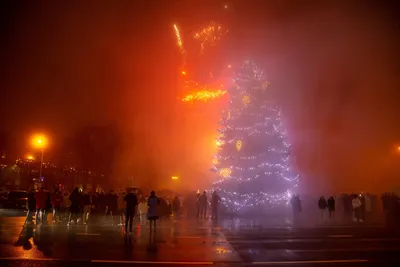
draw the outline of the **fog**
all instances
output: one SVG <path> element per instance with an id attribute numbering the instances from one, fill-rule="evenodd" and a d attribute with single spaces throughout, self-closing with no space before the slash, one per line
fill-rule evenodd
<path id="1" fill-rule="evenodd" d="M 173 23 L 178 23 L 186 34 L 212 19 L 227 26 L 230 34 L 213 50 L 221 55 L 209 60 L 211 69 L 231 61 L 239 61 L 245 57 L 252 57 L 264 68 L 271 83 L 270 92 L 281 104 L 293 146 L 294 164 L 301 175 L 300 190 L 306 193 L 397 189 L 400 154 L 396 153 L 399 131 L 398 113 L 399 63 L 398 10 L 388 4 L 364 0 L 362 6 L 341 1 L 329 4 L 312 1 L 298 3 L 294 1 L 230 1 L 228 10 L 223 8 L 223 1 L 122 1 L 112 2 L 72 1 L 64 2 L 45 1 L 38 5 L 27 2 L 8 4 L 2 12 L 3 27 L 1 97 L 1 129 L 21 139 L 33 131 L 42 130 L 50 133 L 53 150 L 84 126 L 102 126 L 115 128 L 119 136 L 113 147 L 100 150 L 109 155 L 110 178 L 122 184 L 132 175 L 136 185 L 157 188 L 171 187 L 197 189 L 209 186 L 215 174 L 210 171 L 212 157 L 216 151 L 215 143 L 221 107 L 226 104 L 226 99 L 203 103 L 181 103 L 182 90 L 179 83 L 179 69 L 182 62 L 172 29 Z M 16 142 L 19 154 L 25 153 L 27 148 L 21 142 Z M 170 178 L 173 174 L 181 177 L 177 185 Z"/>

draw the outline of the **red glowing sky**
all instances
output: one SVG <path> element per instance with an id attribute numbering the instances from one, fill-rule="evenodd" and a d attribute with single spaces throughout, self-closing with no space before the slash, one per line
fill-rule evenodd
<path id="1" fill-rule="evenodd" d="M 182 176 L 182 184 L 195 188 L 205 187 L 214 176 L 209 170 L 215 147 L 220 108 L 224 100 L 205 103 L 182 104 L 179 71 L 182 61 L 172 28 L 173 23 L 179 24 L 185 37 L 212 19 L 228 26 L 229 34 L 201 60 L 189 58 L 188 71 L 207 69 L 218 72 L 228 61 L 236 62 L 246 55 L 255 58 L 266 70 L 271 92 L 282 104 L 294 149 L 295 163 L 303 178 L 303 187 L 310 191 L 327 190 L 334 191 L 393 187 L 398 183 L 392 169 L 397 159 L 391 149 L 399 142 L 398 103 L 398 35 L 395 31 L 397 15 L 394 7 L 366 3 L 362 9 L 345 1 L 335 1 L 334 5 L 315 1 L 302 5 L 293 1 L 230 1 L 226 10 L 223 1 L 163 1 L 137 4 L 135 0 L 93 4 L 89 1 L 69 1 L 68 6 L 53 1 L 42 4 L 14 3 L 3 9 L 1 62 L 3 71 L 1 98 L 1 130 L 17 136 L 40 129 L 50 133 L 53 144 L 58 144 L 77 129 L 86 125 L 115 125 L 121 133 L 122 141 L 113 158 L 113 177 L 135 173 L 139 183 L 152 183 L 160 187 L 170 186 L 170 175 Z M 27 148 L 18 143 L 18 153 L 25 154 Z"/>

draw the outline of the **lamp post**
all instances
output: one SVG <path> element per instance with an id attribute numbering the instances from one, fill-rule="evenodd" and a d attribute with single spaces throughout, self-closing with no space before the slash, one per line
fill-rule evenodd
<path id="1" fill-rule="evenodd" d="M 33 136 L 32 140 L 32 144 L 35 148 L 40 149 L 41 153 L 40 170 L 39 178 L 41 179 L 42 177 L 43 162 L 44 152 L 45 147 L 46 149 L 47 144 L 47 140 L 46 136 L 40 134 L 38 135 Z"/>
<path id="2" fill-rule="evenodd" d="M 41 157 L 40 170 L 40 174 L 39 175 L 40 179 L 42 179 L 42 175 L 43 161 L 43 157 L 44 151 L 42 148 L 41 153 Z"/>
<path id="3" fill-rule="evenodd" d="M 174 195 L 178 190 L 178 186 L 180 178 L 177 176 L 172 176 L 171 178 L 173 182 L 173 186 L 172 187 L 175 192 L 174 191 Z"/>

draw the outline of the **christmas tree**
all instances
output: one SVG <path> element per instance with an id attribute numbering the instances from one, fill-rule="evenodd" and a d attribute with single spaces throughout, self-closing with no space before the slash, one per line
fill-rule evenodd
<path id="1" fill-rule="evenodd" d="M 218 177 L 213 185 L 213 189 L 219 193 L 226 208 L 233 212 L 246 212 L 252 210 L 258 211 L 262 210 L 266 211 L 287 203 L 290 198 L 294 188 L 297 187 L 298 176 L 290 166 L 290 145 L 287 141 L 287 136 L 281 118 L 281 111 L 268 96 L 267 83 L 263 71 L 253 61 L 247 60 L 237 70 L 234 74 L 234 83 L 228 91 L 229 97 L 229 107 L 222 112 L 221 127 L 219 131 L 220 135 L 217 139 L 218 152 L 213 161 L 213 170 L 217 173 Z"/>

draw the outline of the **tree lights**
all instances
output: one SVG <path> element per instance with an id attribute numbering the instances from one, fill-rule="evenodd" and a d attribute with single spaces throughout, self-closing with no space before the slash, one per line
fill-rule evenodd
<path id="1" fill-rule="evenodd" d="M 228 91 L 229 99 L 228 109 L 223 112 L 219 130 L 220 134 L 217 140 L 218 148 L 217 154 L 213 160 L 213 169 L 218 177 L 214 183 L 214 189 L 218 191 L 227 209 L 236 212 L 248 211 L 249 209 L 262 210 L 268 210 L 288 201 L 291 197 L 293 189 L 298 185 L 298 176 L 292 169 L 290 165 L 290 155 L 291 147 L 287 140 L 287 135 L 281 120 L 281 111 L 272 101 L 265 99 L 265 90 L 269 84 L 265 79 L 263 71 L 253 61 L 247 60 L 242 65 L 235 73 L 234 84 Z"/>

